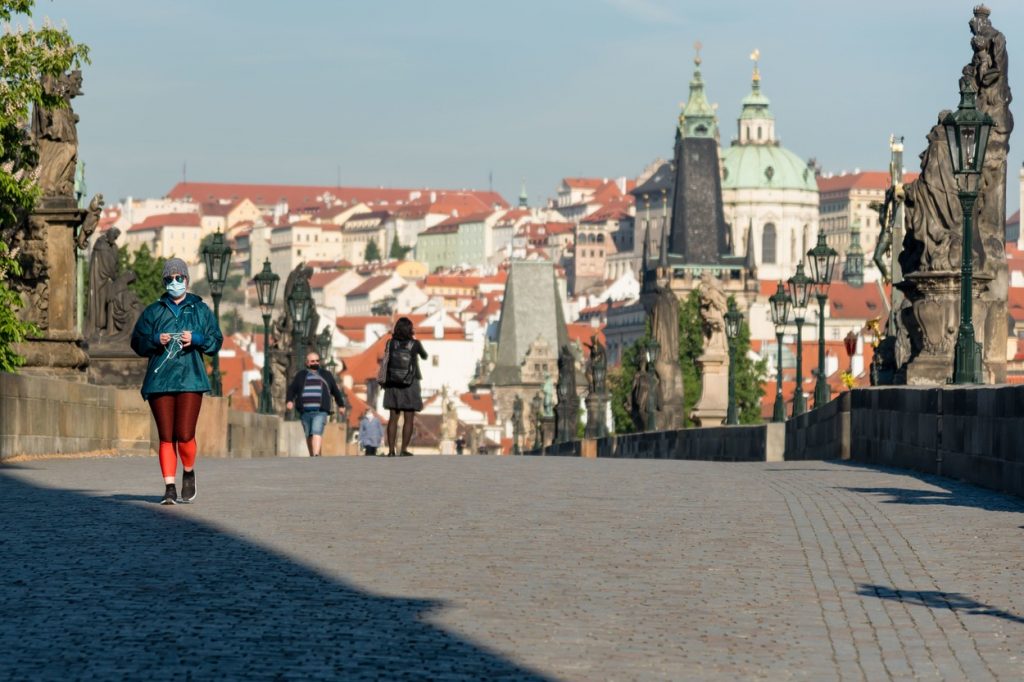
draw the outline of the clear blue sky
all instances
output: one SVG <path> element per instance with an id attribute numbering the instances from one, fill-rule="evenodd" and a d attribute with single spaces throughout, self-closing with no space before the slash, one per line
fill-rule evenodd
<path id="1" fill-rule="evenodd" d="M 687 98 L 695 39 L 701 41 L 709 100 L 718 103 L 724 145 L 733 137 L 740 99 L 749 91 L 751 49 L 760 48 L 764 92 L 771 98 L 781 142 L 803 158 L 816 156 L 826 171 L 887 168 L 889 132 L 906 136 L 908 168 L 914 169 L 926 134 L 940 109 L 956 107 L 959 70 L 970 57 L 968 22 L 974 2 L 922 0 L 835 2 L 804 0 L 690 2 L 682 0 L 520 0 L 500 3 L 480 0 L 298 0 L 271 2 L 260 0 L 40 0 L 35 17 L 66 21 L 74 37 L 92 46 L 93 63 L 85 71 L 84 96 L 75 101 L 90 190 L 115 198 L 163 195 L 180 177 L 186 160 L 189 180 L 334 184 L 339 172 L 342 184 L 486 188 L 492 171 L 495 188 L 512 201 L 525 178 L 532 203 L 551 195 L 563 175 L 634 176 L 656 156 L 670 156 L 678 104 Z M 1017 209 L 1017 173 L 1024 158 L 1024 70 L 1015 56 L 1024 54 L 1024 5 L 1018 0 L 991 0 L 993 24 L 1007 34 L 1018 131 L 1011 141 L 1009 211 Z"/>

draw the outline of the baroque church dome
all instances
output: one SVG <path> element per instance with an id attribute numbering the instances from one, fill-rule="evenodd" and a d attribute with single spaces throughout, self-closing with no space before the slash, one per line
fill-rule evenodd
<path id="1" fill-rule="evenodd" d="M 742 111 L 738 121 L 739 136 L 730 147 L 722 151 L 723 174 L 722 189 L 765 189 L 818 191 L 815 175 L 806 162 L 789 150 L 781 146 L 775 136 L 773 115 L 770 110 L 770 100 L 761 93 L 759 72 L 755 66 L 751 93 L 742 100 Z"/>

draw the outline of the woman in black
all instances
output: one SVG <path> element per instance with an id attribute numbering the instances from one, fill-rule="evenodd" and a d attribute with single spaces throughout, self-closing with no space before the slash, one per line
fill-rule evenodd
<path id="1" fill-rule="evenodd" d="M 388 452 L 387 456 L 394 456 L 399 417 L 404 415 L 400 455 L 405 456 L 412 455 L 407 449 L 412 438 L 414 425 L 414 414 L 423 408 L 420 385 L 421 374 L 419 369 L 418 358 L 426 359 L 428 355 L 420 342 L 413 337 L 413 323 L 405 316 L 396 321 L 391 339 L 387 343 L 388 362 L 383 407 L 390 411 L 387 429 Z"/>

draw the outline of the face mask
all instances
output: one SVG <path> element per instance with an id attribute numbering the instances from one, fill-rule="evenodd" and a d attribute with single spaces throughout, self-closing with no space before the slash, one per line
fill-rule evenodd
<path id="1" fill-rule="evenodd" d="M 319 363 L 312 363 L 306 366 L 312 370 L 316 370 L 320 367 Z"/>
<path id="2" fill-rule="evenodd" d="M 165 285 L 165 289 L 172 298 L 178 298 L 184 294 L 186 290 L 186 284 L 183 280 L 179 282 L 175 281 L 171 281 Z"/>

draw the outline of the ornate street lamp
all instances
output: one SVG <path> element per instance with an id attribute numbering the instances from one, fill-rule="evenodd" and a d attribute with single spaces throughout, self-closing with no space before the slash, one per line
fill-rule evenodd
<path id="1" fill-rule="evenodd" d="M 655 366 L 657 362 L 660 351 L 660 344 L 656 339 L 652 338 L 646 343 L 647 371 L 646 375 L 647 385 L 647 402 L 646 431 L 656 431 L 656 401 L 655 391 L 656 375 Z"/>
<path id="2" fill-rule="evenodd" d="M 802 363 L 802 327 L 806 318 L 806 309 L 808 304 L 813 282 L 805 274 L 802 260 L 797 266 L 795 274 L 787 281 L 789 294 L 793 308 L 794 322 L 797 330 L 796 341 L 797 348 L 796 367 L 796 389 L 794 393 L 792 415 L 796 416 L 806 411 L 806 403 L 803 390 Z"/>
<path id="3" fill-rule="evenodd" d="M 538 391 L 531 401 L 534 431 L 533 451 L 540 451 L 543 447 L 543 440 L 542 436 L 543 430 L 542 421 L 543 399 L 542 394 Z"/>
<path id="4" fill-rule="evenodd" d="M 286 302 L 292 319 L 292 341 L 296 371 L 304 365 L 306 350 L 306 341 L 308 337 L 311 320 L 310 315 L 312 304 L 311 292 L 307 280 L 302 278 L 298 278 Z M 296 418 L 297 410 L 289 416 L 290 420 Z"/>
<path id="5" fill-rule="evenodd" d="M 784 422 L 786 418 L 786 411 L 782 388 L 783 378 L 783 361 L 782 346 L 785 329 L 788 319 L 791 302 L 782 281 L 778 281 L 777 292 L 769 298 L 772 322 L 774 323 L 778 349 L 777 384 L 776 396 L 772 422 Z"/>
<path id="6" fill-rule="evenodd" d="M 957 112 L 948 113 L 942 123 L 945 129 L 954 175 L 957 179 L 959 188 L 958 194 L 963 214 L 963 237 L 961 245 L 961 301 L 960 320 L 956 342 L 953 378 L 953 384 L 982 383 L 982 355 L 980 345 L 976 342 L 973 324 L 973 236 L 972 225 L 974 208 L 990 131 L 993 125 L 993 119 L 985 113 L 977 110 L 975 104 L 976 93 L 968 79 L 964 78 L 961 82 L 961 98 Z"/>
<path id="7" fill-rule="evenodd" d="M 280 277 L 272 272 L 269 258 L 265 261 L 262 271 L 254 277 L 264 324 L 263 383 L 259 404 L 259 413 L 264 414 L 273 414 L 271 386 L 269 335 L 269 328 L 278 288 Z"/>
<path id="8" fill-rule="evenodd" d="M 201 250 L 201 257 L 205 265 L 206 277 L 210 287 L 213 300 L 215 319 L 220 327 L 219 307 L 230 264 L 232 249 L 225 243 L 223 234 L 218 229 L 213 235 L 210 243 L 203 246 Z M 216 396 L 222 396 L 222 379 L 219 367 L 219 354 L 215 354 L 212 359 L 211 395 Z"/>
<path id="9" fill-rule="evenodd" d="M 827 382 L 825 366 L 825 335 L 824 312 L 830 285 L 838 254 L 835 250 L 828 246 L 823 232 L 819 232 L 815 247 L 807 252 L 811 270 L 811 277 L 819 307 L 818 360 L 817 378 L 814 395 L 815 407 L 819 407 L 827 403 L 831 398 L 831 393 Z"/>
<path id="10" fill-rule="evenodd" d="M 729 344 L 728 404 L 726 421 L 726 425 L 735 425 L 739 424 L 738 415 L 738 410 L 735 393 L 735 382 L 736 364 L 735 343 L 739 335 L 742 318 L 742 313 L 738 310 L 734 298 L 729 298 L 728 309 L 725 314 L 726 332 Z"/>

